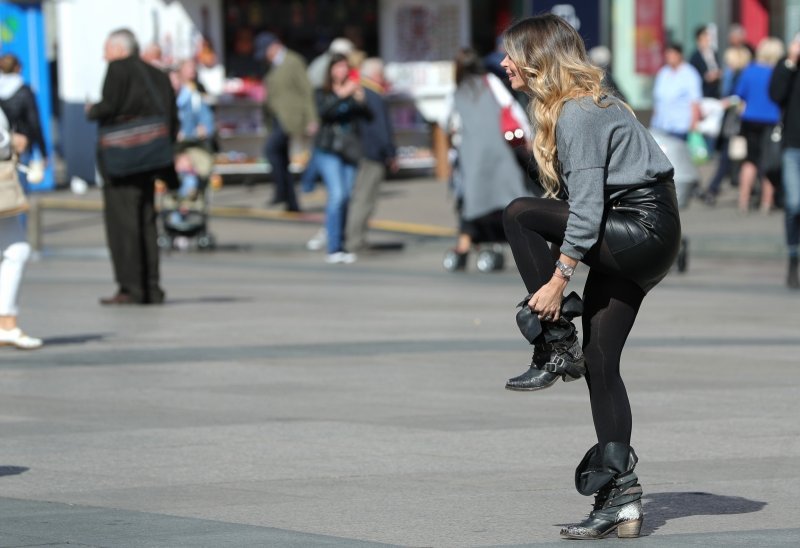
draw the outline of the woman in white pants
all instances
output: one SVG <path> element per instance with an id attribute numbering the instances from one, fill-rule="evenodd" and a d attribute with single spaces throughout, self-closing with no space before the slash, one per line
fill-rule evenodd
<path id="1" fill-rule="evenodd" d="M 24 334 L 17 324 L 17 318 L 18 312 L 17 301 L 20 286 L 25 265 L 30 255 L 30 247 L 26 240 L 20 214 L 6 217 L 0 216 L 0 346 L 13 346 L 20 349 L 35 349 L 42 346 L 42 340 Z M 7 119 L 0 109 L 0 160 L 9 160 L 12 153 L 12 145 L 18 144 L 9 132 Z"/>

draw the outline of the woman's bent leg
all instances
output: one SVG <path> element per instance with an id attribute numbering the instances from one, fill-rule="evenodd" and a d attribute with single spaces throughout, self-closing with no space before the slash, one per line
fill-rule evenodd
<path id="1" fill-rule="evenodd" d="M 533 293 L 552 277 L 554 270 L 554 260 L 548 242 L 561 243 L 569 211 L 566 203 L 554 200 L 534 198 L 517 198 L 504 210 L 503 223 L 506 237 L 510 244 L 519 272 L 529 292 Z M 527 330 L 523 333 L 534 346 L 533 356 L 528 371 L 507 381 L 506 389 L 518 391 L 534 391 L 550 387 L 561 377 L 564 381 L 577 379 L 584 373 L 583 356 L 575 327 L 570 319 L 581 312 L 569 316 L 565 311 L 558 321 L 539 321 L 524 308 L 520 313 L 528 317 L 522 322 L 534 325 L 534 331 Z M 581 301 L 575 295 L 571 300 Z M 538 335 L 535 326 L 541 326 Z"/>
<path id="2" fill-rule="evenodd" d="M 533 293 L 550 280 L 554 271 L 554 261 L 548 242 L 560 245 L 566 228 L 569 208 L 565 201 L 528 197 L 515 199 L 506 207 L 503 217 L 503 226 L 518 269 L 528 292 Z"/>

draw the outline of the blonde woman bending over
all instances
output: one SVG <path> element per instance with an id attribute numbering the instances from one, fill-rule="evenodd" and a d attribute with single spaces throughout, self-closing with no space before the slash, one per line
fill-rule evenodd
<path id="1" fill-rule="evenodd" d="M 678 252 L 681 231 L 673 177 L 673 167 L 628 106 L 602 86 L 603 71 L 589 63 L 581 36 L 558 16 L 545 15 L 525 19 L 507 30 L 503 39 L 507 55 L 502 63 L 514 88 L 530 95 L 529 114 L 536 130 L 532 149 L 546 193 L 546 198 L 520 198 L 511 202 L 504 211 L 504 229 L 528 294 L 517 317 L 522 332 L 535 348 L 529 370 L 505 384 L 509 390 L 534 391 L 552 386 L 558 379 L 573 380 L 586 374 L 597 441 L 581 462 L 576 473 L 576 488 L 584 495 L 595 495 L 594 511 L 582 522 L 562 529 L 563 538 L 599 539 L 616 530 L 619 537 L 638 537 L 642 523 L 641 488 L 633 468 L 638 460 L 631 446 L 631 410 L 619 368 L 621 352 L 645 295 L 667 274 Z M 563 298 L 575 270 L 581 261 L 589 267 L 582 300 L 575 293 Z M 573 318 L 583 313 L 583 345 L 579 344 Z"/>

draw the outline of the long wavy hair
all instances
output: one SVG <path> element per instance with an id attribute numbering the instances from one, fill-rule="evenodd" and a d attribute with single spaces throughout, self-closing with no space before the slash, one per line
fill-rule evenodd
<path id="1" fill-rule="evenodd" d="M 548 14 L 528 18 L 517 22 L 504 32 L 503 42 L 506 52 L 518 69 L 518 76 L 524 80 L 526 91 L 531 98 L 527 111 L 536 129 L 532 147 L 532 151 L 539 168 L 540 179 L 548 197 L 556 197 L 561 189 L 560 173 L 556 139 L 556 124 L 563 107 L 567 100 L 590 96 L 598 106 L 605 107 L 611 104 L 604 100 L 610 94 L 603 84 L 604 71 L 589 62 L 582 37 L 559 16 Z"/>

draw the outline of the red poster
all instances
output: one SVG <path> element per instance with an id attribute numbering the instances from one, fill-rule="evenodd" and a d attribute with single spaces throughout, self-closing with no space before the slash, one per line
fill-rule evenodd
<path id="1" fill-rule="evenodd" d="M 635 43 L 635 71 L 640 74 L 655 75 L 663 63 L 664 34 L 663 19 L 663 0 L 636 0 L 635 14 L 636 20 Z"/>

